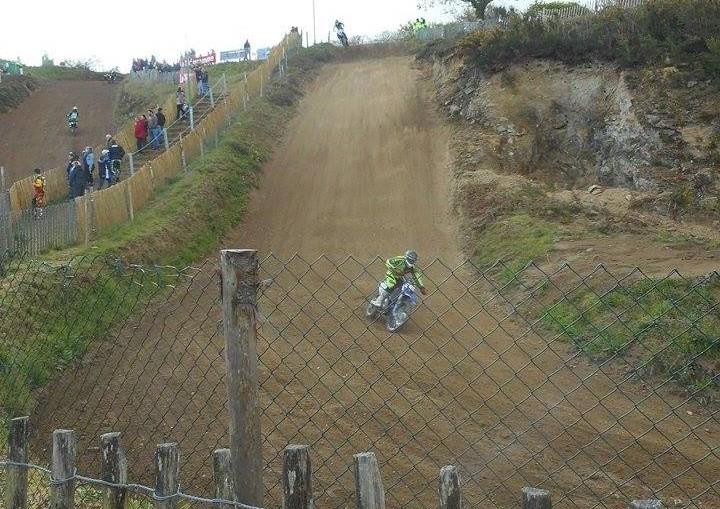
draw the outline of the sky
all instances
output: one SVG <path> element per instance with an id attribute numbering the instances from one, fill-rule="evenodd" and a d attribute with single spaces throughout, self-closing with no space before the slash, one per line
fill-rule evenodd
<path id="1" fill-rule="evenodd" d="M 0 58 L 18 59 L 26 65 L 39 65 L 45 52 L 57 63 L 63 60 L 96 60 L 100 70 L 118 67 L 124 72 L 128 70 L 134 57 L 148 57 L 152 54 L 173 63 L 185 49 L 193 48 L 199 53 L 240 49 L 248 38 L 254 48 L 274 46 L 292 25 L 310 31 L 312 43 L 313 0 L 264 0 L 256 2 L 245 0 L 214 0 L 209 2 L 181 0 L 167 1 L 128 0 L 106 3 L 95 0 L 22 0 L 3 2 L 3 25 L 0 31 Z M 408 21 L 422 15 L 429 21 L 450 21 L 452 17 L 447 8 L 418 9 L 417 0 L 315 0 L 318 40 L 326 40 L 335 18 L 344 21 L 349 36 L 360 35 L 373 36 L 388 30 L 394 30 Z M 495 0 L 499 3 L 524 8 L 531 0 Z"/>

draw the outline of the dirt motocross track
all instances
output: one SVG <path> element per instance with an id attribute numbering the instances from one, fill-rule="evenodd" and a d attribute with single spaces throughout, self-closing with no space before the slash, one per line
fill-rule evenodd
<path id="1" fill-rule="evenodd" d="M 441 465 L 458 464 L 464 476 L 467 507 L 516 508 L 522 486 L 532 484 L 553 490 L 554 505 L 561 508 L 627 508 L 629 498 L 645 498 L 656 490 L 668 499 L 694 497 L 697 502 L 683 507 L 719 507 L 716 493 L 718 432 L 711 411 L 686 405 L 682 397 L 648 392 L 611 369 L 604 370 L 576 358 L 564 343 L 548 343 L 518 324 L 469 267 L 456 268 L 460 259 L 451 213 L 449 132 L 435 112 L 430 86 L 408 57 L 396 57 L 329 65 L 309 91 L 266 173 L 243 225 L 225 242 L 228 247 L 255 248 L 278 255 L 263 262 L 263 276 L 275 278 L 261 299 L 260 353 L 267 507 L 278 507 L 277 486 L 283 447 L 289 443 L 311 444 L 317 507 L 353 507 L 352 454 L 367 449 L 378 453 L 390 507 L 436 508 L 436 478 Z M 54 427 L 72 427 L 80 432 L 83 460 L 93 462 L 99 432 L 123 431 L 133 478 L 151 482 L 153 444 L 166 439 L 178 440 L 185 459 L 181 475 L 186 492 L 209 483 L 209 451 L 227 443 L 222 342 L 214 258 L 184 287 L 179 287 L 167 302 L 152 305 L 137 322 L 125 325 L 117 338 L 98 347 L 73 374 L 58 382 L 41 402 L 40 437 L 46 437 Z M 424 260 L 432 292 L 402 334 L 389 336 L 380 323 L 369 324 L 361 314 L 364 300 L 383 273 L 381 257 L 401 252 L 412 245 Z M 312 260 L 325 252 L 331 259 Z M 303 256 L 286 262 L 297 251 Z"/>
<path id="2" fill-rule="evenodd" d="M 16 109 L 0 116 L 0 164 L 6 169 L 6 185 L 32 174 L 32 170 L 37 167 L 48 169 L 64 165 L 70 150 L 80 153 L 86 145 L 98 146 L 104 139 L 104 135 L 113 131 L 113 113 L 117 86 L 100 81 L 73 80 L 50 83 L 39 88 Z M 80 114 L 79 128 L 73 137 L 64 120 L 74 105 L 78 107 Z"/>

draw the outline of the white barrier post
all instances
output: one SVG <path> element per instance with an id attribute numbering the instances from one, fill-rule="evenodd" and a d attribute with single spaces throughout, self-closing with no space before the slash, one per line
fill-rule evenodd
<path id="1" fill-rule="evenodd" d="M 163 134 L 165 149 L 166 151 L 169 150 L 169 141 L 168 137 L 167 130 L 166 128 L 163 128 Z"/>
<path id="2" fill-rule="evenodd" d="M 132 153 L 128 153 L 129 164 L 130 172 L 131 176 L 134 175 L 134 160 L 133 155 Z"/>

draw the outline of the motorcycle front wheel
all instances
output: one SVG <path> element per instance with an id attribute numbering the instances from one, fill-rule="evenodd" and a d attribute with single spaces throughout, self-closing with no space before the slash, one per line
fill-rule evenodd
<path id="1" fill-rule="evenodd" d="M 388 315 L 387 326 L 387 330 L 392 333 L 397 331 L 407 322 L 409 318 L 409 314 L 407 308 L 403 305 L 397 307 Z"/>

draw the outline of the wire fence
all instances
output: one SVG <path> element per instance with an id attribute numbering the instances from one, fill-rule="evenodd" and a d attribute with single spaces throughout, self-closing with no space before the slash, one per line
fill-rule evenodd
<path id="1" fill-rule="evenodd" d="M 455 465 L 461 474 L 466 507 L 511 508 L 525 485 L 552 491 L 554 508 L 620 508 L 637 499 L 661 499 L 671 507 L 704 508 L 720 506 L 720 368 L 720 276 L 716 273 L 691 278 L 676 271 L 660 277 L 636 269 L 620 275 L 601 265 L 586 273 L 565 264 L 558 268 L 535 264 L 523 267 L 500 263 L 490 268 L 428 260 L 424 268 L 429 294 L 399 333 L 389 333 L 382 319 L 367 319 L 364 308 L 384 273 L 383 259 L 323 257 L 312 259 L 265 257 L 260 264 L 261 289 L 258 301 L 259 417 L 262 430 L 265 506 L 281 505 L 283 456 L 287 444 L 308 444 L 312 455 L 313 489 L 317 506 L 341 508 L 351 504 L 356 490 L 351 456 L 360 451 L 374 451 L 385 487 L 388 507 L 437 507 L 437 474 L 444 465 Z M 77 430 L 79 468 L 93 476 L 101 470 L 95 437 L 111 431 L 121 432 L 130 462 L 128 480 L 151 483 L 155 443 L 178 442 L 184 488 L 212 497 L 212 450 L 229 446 L 225 347 L 217 265 L 211 261 L 194 268 L 141 267 L 106 258 L 75 260 L 54 266 L 22 260 L 6 260 L 0 282 L 7 312 L 0 316 L 3 408 L 12 416 L 32 412 L 37 453 L 50 450 L 51 432 L 59 426 Z"/>

